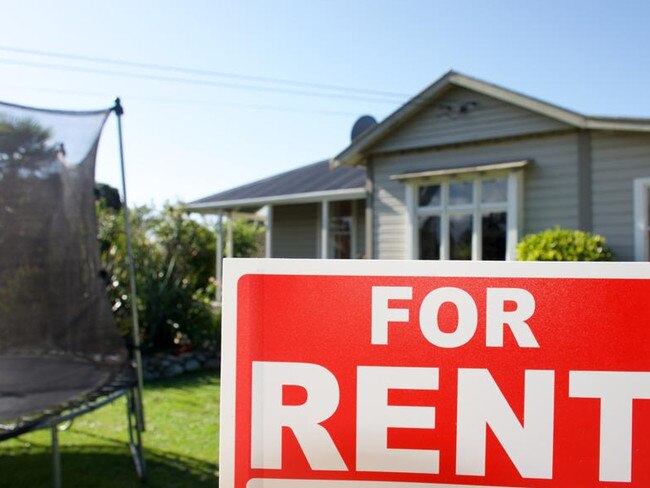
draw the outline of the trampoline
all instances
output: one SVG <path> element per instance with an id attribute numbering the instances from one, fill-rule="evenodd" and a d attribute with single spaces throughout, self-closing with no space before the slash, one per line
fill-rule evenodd
<path id="1" fill-rule="evenodd" d="M 144 430 L 141 396 L 141 377 L 137 310 L 133 309 L 133 338 L 128 348 L 114 321 L 106 292 L 105 274 L 100 265 L 94 193 L 95 161 L 102 128 L 111 113 L 117 114 L 125 214 L 125 231 L 129 249 L 131 276 L 131 296 L 135 298 L 135 290 L 122 152 L 121 123 L 122 108 L 118 98 L 114 107 L 103 110 L 81 112 L 46 110 L 0 103 L 0 441 L 32 430 L 50 428 L 52 433 L 54 485 L 60 487 L 60 462 L 58 450 L 58 425 L 125 395 L 127 402 L 126 416 L 130 445 L 138 475 L 144 479 L 145 469 L 141 434 Z"/>

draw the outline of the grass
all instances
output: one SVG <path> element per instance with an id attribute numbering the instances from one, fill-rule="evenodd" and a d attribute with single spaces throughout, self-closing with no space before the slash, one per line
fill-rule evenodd
<path id="1" fill-rule="evenodd" d="M 218 413 L 219 379 L 216 374 L 202 372 L 145 385 L 145 413 L 147 430 L 144 435 L 149 487 L 190 488 L 216 487 L 218 482 Z M 142 487 L 135 473 L 130 452 L 127 445 L 126 413 L 125 398 L 120 398 L 111 404 L 76 419 L 69 429 L 59 434 L 62 472 L 62 486 L 67 487 Z M 0 486 L 5 487 L 52 487 L 50 431 L 38 431 L 0 443 Z"/>

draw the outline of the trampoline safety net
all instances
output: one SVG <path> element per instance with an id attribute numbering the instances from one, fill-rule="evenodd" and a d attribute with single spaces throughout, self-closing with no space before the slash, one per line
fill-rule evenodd
<path id="1" fill-rule="evenodd" d="M 0 103 L 0 423 L 58 408 L 87 396 L 111 383 L 123 372 L 128 361 L 127 350 L 112 318 L 99 258 L 94 200 L 95 159 L 101 131 L 110 111 L 74 112 L 39 110 Z"/>

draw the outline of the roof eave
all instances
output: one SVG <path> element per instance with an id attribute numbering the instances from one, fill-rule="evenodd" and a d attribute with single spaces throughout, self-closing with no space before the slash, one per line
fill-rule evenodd
<path id="1" fill-rule="evenodd" d="M 234 200 L 194 203 L 188 204 L 187 209 L 192 212 L 205 213 L 218 213 L 222 211 L 230 210 L 249 207 L 262 207 L 268 205 L 311 203 L 324 201 L 352 200 L 365 198 L 366 194 L 365 188 L 350 188 L 345 189 L 310 192 L 251 198 Z"/>
<path id="2" fill-rule="evenodd" d="M 618 118 L 596 117 L 588 117 L 586 125 L 587 129 L 600 130 L 626 131 L 635 132 L 650 132 L 650 119 L 632 119 Z"/>
<path id="3" fill-rule="evenodd" d="M 472 90 L 494 98 L 520 107 L 579 128 L 586 128 L 587 117 L 581 114 L 523 94 L 480 80 L 463 75 L 455 72 L 450 78 L 450 82 L 457 86 Z"/>

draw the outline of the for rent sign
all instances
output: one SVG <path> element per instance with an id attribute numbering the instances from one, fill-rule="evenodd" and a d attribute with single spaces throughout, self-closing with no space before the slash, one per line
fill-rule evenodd
<path id="1" fill-rule="evenodd" d="M 223 326 L 220 483 L 223 488 L 322 488 L 561 487 L 650 486 L 650 265 L 625 263 L 489 263 L 262 260 L 230 260 L 226 262 Z"/>

